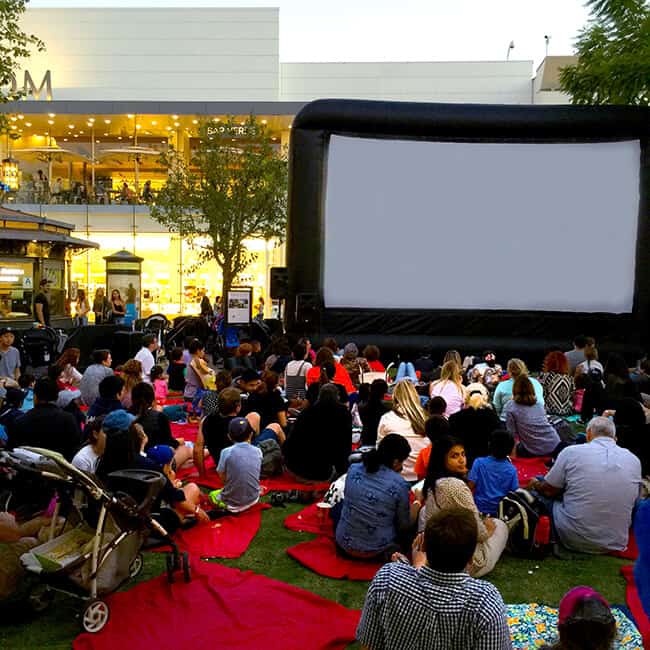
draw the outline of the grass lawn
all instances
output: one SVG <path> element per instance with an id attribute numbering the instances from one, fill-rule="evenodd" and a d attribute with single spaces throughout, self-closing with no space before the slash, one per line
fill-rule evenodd
<path id="1" fill-rule="evenodd" d="M 487 578 L 498 587 L 506 603 L 539 602 L 556 606 L 562 596 L 570 587 L 582 584 L 590 585 L 598 590 L 613 604 L 624 604 L 624 582 L 619 573 L 620 567 L 630 562 L 608 557 L 592 557 L 571 561 L 562 561 L 551 558 L 538 562 L 516 559 L 505 555 Z M 291 504 L 285 508 L 275 508 L 265 511 L 262 516 L 262 528 L 246 554 L 239 559 L 221 561 L 227 566 L 249 570 L 298 586 L 351 608 L 361 608 L 368 583 L 334 580 L 320 577 L 305 569 L 287 556 L 285 549 L 314 536 L 286 530 L 283 525 L 284 518 L 304 506 Z M 0 610 L 0 648 L 7 649 L 47 648 L 58 649 L 69 648 L 81 627 L 76 617 L 80 602 L 59 594 L 47 613 L 35 616 L 13 611 L 10 615 Z M 144 580 L 160 574 L 164 569 L 164 555 L 146 552 L 144 570 L 139 579 Z"/>

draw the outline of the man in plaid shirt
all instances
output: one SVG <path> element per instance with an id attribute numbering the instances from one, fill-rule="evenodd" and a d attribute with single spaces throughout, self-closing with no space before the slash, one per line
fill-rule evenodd
<path id="1" fill-rule="evenodd" d="M 414 566 L 398 562 L 389 563 L 380 570 L 370 585 L 356 637 L 365 650 L 511 650 L 512 646 L 507 623 L 504 603 L 498 590 L 490 583 L 472 578 L 464 571 L 472 556 L 477 542 L 477 526 L 473 513 L 462 509 L 451 509 L 437 512 L 427 524 L 423 540 L 414 552 Z"/>

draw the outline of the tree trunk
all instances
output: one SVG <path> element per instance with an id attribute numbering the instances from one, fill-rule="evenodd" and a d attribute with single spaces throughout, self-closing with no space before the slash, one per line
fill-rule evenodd
<path id="1" fill-rule="evenodd" d="M 225 306 L 227 298 L 227 293 L 233 285 L 236 276 L 233 272 L 232 267 L 228 265 L 222 267 L 222 287 L 221 291 L 222 301 Z"/>

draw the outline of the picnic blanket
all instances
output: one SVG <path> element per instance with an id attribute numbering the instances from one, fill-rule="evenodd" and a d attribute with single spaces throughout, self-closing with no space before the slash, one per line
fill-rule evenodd
<path id="1" fill-rule="evenodd" d="M 113 650 L 117 648 L 171 650 L 208 650 L 232 648 L 239 650 L 341 650 L 354 641 L 359 613 L 304 590 L 248 571 L 244 572 L 212 563 L 194 561 L 192 565 L 192 582 L 184 583 L 180 574 L 174 584 L 168 585 L 166 575 L 141 583 L 127 591 L 114 594 L 107 599 L 110 609 L 110 620 L 99 634 L 80 634 L 73 643 L 74 650 Z"/>
<path id="2" fill-rule="evenodd" d="M 328 511 L 320 512 L 318 505 L 314 503 L 310 505 L 298 512 L 287 516 L 284 521 L 284 525 L 287 529 L 299 532 L 306 532 L 333 538 L 334 536 L 334 527 Z"/>
<path id="3" fill-rule="evenodd" d="M 517 457 L 511 459 L 517 471 L 520 488 L 521 487 L 525 488 L 529 481 L 539 475 L 545 476 L 549 470 L 545 464 L 549 459 L 548 457 L 521 458 Z"/>
<path id="4" fill-rule="evenodd" d="M 237 558 L 244 554 L 260 528 L 262 510 L 270 508 L 269 504 L 259 503 L 242 513 L 228 515 L 207 523 L 199 523 L 187 530 L 179 530 L 174 534 L 173 538 L 181 551 L 188 551 L 191 557 L 210 558 Z M 164 546 L 152 549 L 157 552 L 166 552 L 168 547 Z"/>
<path id="5" fill-rule="evenodd" d="M 525 604 L 507 604 L 507 618 L 514 650 L 536 650 L 544 644 L 551 644 L 557 641 L 557 609 L 534 603 Z M 641 635 L 634 624 L 623 612 L 616 608 L 612 608 L 619 634 L 618 640 L 613 647 L 618 650 L 643 650 Z"/>
<path id="6" fill-rule="evenodd" d="M 182 438 L 187 441 L 195 442 L 198 431 L 198 423 L 189 423 L 181 424 L 177 422 L 170 422 L 171 433 L 174 438 Z"/>
<path id="7" fill-rule="evenodd" d="M 646 647 L 650 648 L 650 619 L 645 612 L 638 593 L 634 578 L 634 565 L 621 567 L 621 572 L 626 582 L 626 602 L 634 618 L 639 631 L 643 637 L 643 641 Z"/>
<path id="8" fill-rule="evenodd" d="M 630 529 L 628 543 L 627 547 L 621 551 L 610 551 L 609 555 L 616 557 L 633 561 L 637 559 L 639 553 L 633 529 Z"/>
<path id="9" fill-rule="evenodd" d="M 287 549 L 287 554 L 304 566 L 318 574 L 330 578 L 366 581 L 371 580 L 384 563 L 357 559 L 349 559 L 341 556 L 337 553 L 334 540 L 328 537 L 321 536 L 309 541 L 301 543 Z"/>

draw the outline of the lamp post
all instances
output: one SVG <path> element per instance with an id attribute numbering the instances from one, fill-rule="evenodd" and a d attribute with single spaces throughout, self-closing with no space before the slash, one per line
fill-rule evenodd
<path id="1" fill-rule="evenodd" d="M 515 46 L 514 41 L 511 41 L 509 44 L 507 51 L 507 55 L 506 59 L 508 62 L 510 54 L 511 50 L 513 50 Z"/>

